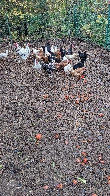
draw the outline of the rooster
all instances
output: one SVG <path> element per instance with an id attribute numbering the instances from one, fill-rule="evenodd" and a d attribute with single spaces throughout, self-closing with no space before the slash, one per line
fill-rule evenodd
<path id="1" fill-rule="evenodd" d="M 79 58 L 80 56 L 81 61 L 74 65 L 73 66 L 73 70 L 72 68 L 71 73 L 72 75 L 80 77 L 83 73 L 85 71 L 84 62 L 86 61 L 87 55 L 85 51 L 84 53 L 78 52 L 79 54 Z"/>
<path id="2" fill-rule="evenodd" d="M 78 50 L 80 60 L 86 62 L 87 56 L 86 50 L 84 53 L 79 51 Z"/>

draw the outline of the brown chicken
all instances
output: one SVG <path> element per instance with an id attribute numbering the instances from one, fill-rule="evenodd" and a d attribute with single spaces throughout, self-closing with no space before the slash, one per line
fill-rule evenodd
<path id="1" fill-rule="evenodd" d="M 85 69 L 85 67 L 81 67 L 83 68 L 78 68 L 74 70 L 72 68 L 71 73 L 71 74 L 76 77 L 80 78 L 83 73 L 84 73 Z"/>
<path id="2" fill-rule="evenodd" d="M 60 63 L 61 61 L 61 54 L 60 50 L 58 50 L 55 52 L 56 58 L 55 56 L 55 61 L 56 63 Z"/>
<path id="3" fill-rule="evenodd" d="M 43 48 L 39 48 L 40 51 L 36 54 L 36 58 L 38 61 L 43 60 L 41 59 L 45 57 L 44 51 L 43 53 Z"/>
<path id="4" fill-rule="evenodd" d="M 68 63 L 67 61 L 62 61 L 59 63 L 55 63 L 55 67 L 59 70 L 60 70 L 69 64 Z"/>

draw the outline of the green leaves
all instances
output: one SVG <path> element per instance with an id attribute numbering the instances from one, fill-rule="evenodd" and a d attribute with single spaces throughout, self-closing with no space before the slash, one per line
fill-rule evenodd
<path id="1" fill-rule="evenodd" d="M 79 7 L 77 7 L 76 17 L 77 23 L 76 22 L 77 27 L 76 36 L 80 36 L 79 37 L 93 40 L 96 43 L 102 45 L 104 45 L 106 40 L 106 31 L 107 19 L 107 15 L 102 12 L 105 12 L 107 10 L 107 6 L 108 6 L 106 2 L 102 3 L 100 1 L 100 7 L 98 0 L 97 2 L 92 0 L 93 1 L 89 1 L 83 1 L 81 2 Z"/>
<path id="2" fill-rule="evenodd" d="M 108 5 L 106 1 L 99 1 L 91 0 L 83 1 L 85 0 L 80 1 L 78 0 L 76 5 L 73 4 L 73 1 L 57 0 L 56 1 L 52 0 L 51 1 L 47 0 L 25 0 L 23 1 L 11 0 L 7 2 L 6 0 L 1 0 L 1 4 L 6 6 L 2 6 L 1 13 L 1 19 L 0 28 L 3 32 L 0 31 L 0 34 L 7 35 L 7 29 L 10 29 L 10 34 L 17 38 L 17 28 L 19 24 L 21 27 L 22 34 L 24 34 L 23 22 L 26 17 L 29 34 L 29 36 L 33 35 L 34 37 L 38 38 L 38 34 L 35 32 L 41 32 L 40 30 L 41 28 L 45 36 L 49 34 L 50 37 L 61 37 L 68 36 L 68 29 L 71 33 L 71 36 L 75 36 L 83 38 L 89 39 L 99 44 L 104 45 L 106 40 L 110 40 L 107 37 L 107 33 L 108 31 L 106 27 L 108 23 Z M 8 17 L 8 25 L 7 22 L 7 18 L 5 14 L 7 10 Z"/>

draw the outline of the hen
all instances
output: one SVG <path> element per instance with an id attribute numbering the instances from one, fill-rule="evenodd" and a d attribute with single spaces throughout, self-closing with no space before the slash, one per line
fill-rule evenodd
<path id="1" fill-rule="evenodd" d="M 8 50 L 6 50 L 6 53 L 0 53 L 0 58 L 4 57 L 5 59 L 8 55 Z"/>
<path id="2" fill-rule="evenodd" d="M 72 69 L 72 65 L 70 63 L 64 67 L 64 70 L 65 74 L 70 74 Z"/>
<path id="3" fill-rule="evenodd" d="M 30 49 L 28 43 L 24 49 L 23 47 L 21 48 L 16 42 L 16 52 L 22 59 L 26 61 L 27 57 L 28 58 L 30 54 Z"/>
<path id="4" fill-rule="evenodd" d="M 80 60 L 86 62 L 87 56 L 86 50 L 84 53 L 79 51 L 78 50 Z"/>
<path id="5" fill-rule="evenodd" d="M 61 46 L 60 49 L 62 59 L 66 54 L 67 53 L 65 48 Z"/>
<path id="6" fill-rule="evenodd" d="M 47 72 L 45 73 L 51 74 L 55 69 L 54 63 L 50 62 L 49 64 L 45 64 L 45 62 L 42 66 L 42 68 Z"/>
<path id="7" fill-rule="evenodd" d="M 79 50 L 78 54 L 79 52 L 79 56 L 81 60 L 81 61 L 74 65 L 73 64 L 73 69 L 71 70 L 71 74 L 75 76 L 78 76 L 80 78 L 84 71 L 85 71 L 84 62 L 86 61 L 87 57 L 86 51 L 83 53 L 82 54 Z"/>
<path id="8" fill-rule="evenodd" d="M 32 48 L 33 52 L 34 55 L 38 54 L 40 51 L 40 49 L 36 50 L 38 49 Z"/>
<path id="9" fill-rule="evenodd" d="M 38 62 L 35 58 L 35 64 L 33 68 L 37 69 L 38 71 L 41 70 L 42 66 L 40 63 L 41 62 Z"/>
<path id="10" fill-rule="evenodd" d="M 83 68 L 78 68 L 74 70 L 75 69 L 71 69 L 71 74 L 76 77 L 79 77 L 79 79 L 84 72 L 85 71 L 85 67 L 81 67 Z"/>
<path id="11" fill-rule="evenodd" d="M 68 55 L 70 54 L 65 55 L 65 57 L 71 60 L 73 60 L 79 55 L 75 53 L 71 55 Z"/>

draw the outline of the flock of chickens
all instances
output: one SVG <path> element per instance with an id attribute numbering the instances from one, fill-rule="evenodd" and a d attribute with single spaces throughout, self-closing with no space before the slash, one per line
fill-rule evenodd
<path id="1" fill-rule="evenodd" d="M 37 71 L 44 70 L 49 74 L 56 70 L 64 70 L 65 74 L 70 74 L 79 78 L 80 78 L 83 73 L 85 70 L 85 68 L 84 63 L 85 63 L 87 58 L 87 54 L 85 50 L 85 52 L 82 52 L 78 51 L 78 53 L 73 53 L 73 45 L 71 44 L 68 49 L 69 50 L 65 49 L 62 45 L 59 49 L 56 45 L 51 45 L 50 42 L 48 42 L 44 45 L 46 46 L 41 46 L 40 48 L 36 49 L 37 48 L 32 48 L 32 52 L 29 46 L 29 44 L 25 45 L 25 47 L 22 47 L 17 43 L 14 44 L 16 52 L 21 58 L 21 59 L 26 61 L 31 54 L 33 54 L 35 61 L 34 60 L 35 64 L 34 67 Z M 5 59 L 8 55 L 8 50 L 6 50 L 6 53 L 0 53 L 0 58 L 5 57 Z M 81 60 L 76 64 L 74 64 L 74 59 L 76 59 L 76 57 Z"/>

